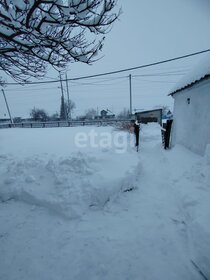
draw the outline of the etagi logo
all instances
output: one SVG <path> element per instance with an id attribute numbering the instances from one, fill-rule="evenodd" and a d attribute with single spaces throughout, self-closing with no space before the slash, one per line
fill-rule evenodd
<path id="1" fill-rule="evenodd" d="M 93 148 L 110 149 L 114 149 L 116 153 L 124 153 L 127 149 L 129 145 L 132 146 L 132 142 L 128 140 L 128 136 L 129 135 L 124 132 L 116 132 L 112 133 L 106 132 L 97 132 L 93 129 L 89 131 L 91 132 L 86 133 L 84 132 L 80 132 L 76 134 L 74 139 L 75 145 L 79 148 L 85 148 L 89 147 Z"/>

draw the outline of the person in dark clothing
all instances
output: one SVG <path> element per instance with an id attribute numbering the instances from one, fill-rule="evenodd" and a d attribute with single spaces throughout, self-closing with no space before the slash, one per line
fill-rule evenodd
<path id="1" fill-rule="evenodd" d="M 136 144 L 135 145 L 138 153 L 139 145 L 139 138 L 140 124 L 139 125 L 138 120 L 136 120 L 134 124 L 134 132 L 136 139 Z"/>

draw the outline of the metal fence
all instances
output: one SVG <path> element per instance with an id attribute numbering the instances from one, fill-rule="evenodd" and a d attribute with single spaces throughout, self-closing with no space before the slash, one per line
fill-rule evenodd
<path id="1" fill-rule="evenodd" d="M 129 119 L 105 119 L 103 120 L 92 120 L 76 121 L 78 120 L 70 121 L 60 121 L 40 122 L 30 122 L 10 123 L 4 123 L 0 124 L 0 128 L 44 128 L 63 127 L 70 127 L 81 126 L 94 125 L 98 126 L 109 125 L 113 125 L 121 123 L 129 123 L 132 121 Z"/>

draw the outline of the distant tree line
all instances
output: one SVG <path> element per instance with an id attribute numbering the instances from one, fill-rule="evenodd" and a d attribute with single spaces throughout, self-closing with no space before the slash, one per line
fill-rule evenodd
<path id="1" fill-rule="evenodd" d="M 51 115 L 49 115 L 45 109 L 36 108 L 34 107 L 30 112 L 30 116 L 33 121 L 38 121 L 43 122 L 50 121 L 69 120 L 71 119 L 71 115 L 73 111 L 76 106 L 74 102 L 71 100 L 70 99 L 67 103 L 62 94 L 61 98 L 60 113 L 57 112 Z"/>
<path id="2" fill-rule="evenodd" d="M 85 114 L 77 117 L 78 120 L 93 120 L 100 119 L 102 118 L 101 113 L 99 114 L 98 110 L 97 110 L 93 108 L 88 108 L 90 109 L 86 110 Z M 109 115 L 103 118 L 109 118 L 109 117 L 117 119 L 128 119 L 130 118 L 130 114 L 128 109 L 125 108 L 116 115 L 112 114 L 111 116 Z M 112 112 L 107 109 L 108 110 L 102 110 L 101 112 L 103 111 Z"/>

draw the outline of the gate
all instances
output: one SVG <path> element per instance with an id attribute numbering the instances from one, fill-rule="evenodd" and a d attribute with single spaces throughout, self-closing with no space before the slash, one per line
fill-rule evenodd
<path id="1" fill-rule="evenodd" d="M 167 122 L 163 124 L 163 126 L 161 130 L 162 136 L 162 142 L 164 149 L 169 149 L 170 147 L 170 141 L 171 129 L 173 121 L 174 120 L 167 120 Z"/>

